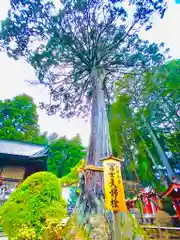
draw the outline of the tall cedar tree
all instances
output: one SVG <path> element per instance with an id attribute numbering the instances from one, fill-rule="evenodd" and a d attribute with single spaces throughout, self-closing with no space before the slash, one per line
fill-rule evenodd
<path id="1" fill-rule="evenodd" d="M 105 100 L 110 100 L 112 96 L 114 82 L 123 74 L 135 69 L 137 73 L 141 72 L 154 65 L 162 63 L 164 59 L 164 55 L 159 52 L 159 47 L 164 45 L 151 44 L 147 41 L 142 41 L 137 35 L 140 28 L 143 26 L 148 30 L 152 25 L 151 19 L 154 13 L 159 13 L 161 18 L 163 17 L 167 7 L 166 2 L 162 1 L 153 0 L 129 0 L 129 5 L 124 0 L 85 0 L 81 1 L 71 0 L 61 1 L 61 8 L 57 12 L 52 0 L 37 1 L 29 0 L 11 0 L 11 9 L 9 10 L 7 19 L 2 22 L 0 35 L 2 45 L 7 51 L 8 55 L 17 59 L 22 56 L 35 68 L 39 81 L 50 89 L 51 100 L 50 104 L 41 104 L 48 110 L 49 115 L 59 111 L 61 117 L 71 117 L 75 115 L 87 114 L 92 103 L 92 133 L 88 163 L 98 165 L 98 159 L 108 154 L 111 148 L 108 147 L 109 140 L 103 138 L 109 138 L 108 134 L 104 134 L 107 127 L 106 120 L 106 115 Z M 98 122 L 101 124 L 98 128 Z M 97 139 L 101 139 L 100 143 Z"/>
<path id="2" fill-rule="evenodd" d="M 7 50 L 8 55 L 17 59 L 22 56 L 35 68 L 39 81 L 50 89 L 51 101 L 49 104 L 42 103 L 41 106 L 47 109 L 48 113 L 52 114 L 58 111 L 61 117 L 71 117 L 75 115 L 87 115 L 91 107 L 91 132 L 89 148 L 87 159 L 87 164 L 99 165 L 99 159 L 111 154 L 111 148 L 106 108 L 106 103 L 112 99 L 114 84 L 122 75 L 129 72 L 134 68 L 138 75 L 143 71 L 152 66 L 162 63 L 164 60 L 164 55 L 158 51 L 162 45 L 152 44 L 139 38 L 138 33 L 142 26 L 149 30 L 152 25 L 152 16 L 156 13 L 163 17 L 167 7 L 166 2 L 161 0 L 62 0 L 60 9 L 57 11 L 52 0 L 11 0 L 11 9 L 9 10 L 7 19 L 2 22 L 0 35 L 3 47 Z M 92 172 L 87 172 L 85 179 L 85 191 L 100 197 L 103 193 L 103 178 L 101 174 L 95 174 Z M 88 215 L 92 210 L 99 211 L 95 204 L 90 203 L 91 197 L 83 198 L 83 206 L 80 213 Z M 82 188 L 84 184 L 82 178 Z"/>

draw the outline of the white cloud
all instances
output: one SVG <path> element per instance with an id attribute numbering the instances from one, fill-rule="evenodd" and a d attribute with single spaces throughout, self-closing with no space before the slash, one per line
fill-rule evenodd
<path id="1" fill-rule="evenodd" d="M 150 41 L 151 42 L 165 42 L 166 46 L 170 48 L 170 53 L 173 58 L 180 58 L 180 49 L 179 45 L 180 41 L 180 29 L 179 25 L 180 21 L 180 4 L 176 4 L 174 0 L 168 0 L 168 10 L 167 10 L 163 19 L 160 19 L 157 15 L 153 20 L 153 26 L 151 30 L 146 32 L 145 31 L 141 31 L 141 36 L 142 38 Z"/>

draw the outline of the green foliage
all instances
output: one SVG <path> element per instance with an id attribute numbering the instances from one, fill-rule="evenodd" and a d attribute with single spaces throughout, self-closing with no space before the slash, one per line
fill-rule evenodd
<path id="1" fill-rule="evenodd" d="M 29 234 L 34 234 L 35 238 L 29 238 L 32 239 L 39 239 L 38 237 L 42 236 L 43 232 L 42 232 L 47 220 L 51 220 L 55 219 L 59 221 L 66 216 L 66 204 L 62 197 L 61 187 L 60 182 L 57 177 L 50 173 L 44 172 L 39 172 L 34 174 L 29 177 L 12 193 L 10 197 L 0 210 L 0 213 L 3 230 L 9 237 L 15 237 L 20 234 L 22 237 L 22 232 L 29 231 Z M 27 238 L 23 238 L 24 240 Z"/>
<path id="2" fill-rule="evenodd" d="M 180 125 L 179 110 L 180 108 L 179 103 L 180 99 L 179 92 L 180 80 L 179 76 L 180 68 L 180 60 L 173 60 L 163 65 L 158 69 L 154 69 L 151 73 L 149 73 L 143 78 L 142 83 L 144 87 L 142 98 L 145 104 L 141 105 L 140 111 L 143 110 L 147 120 L 158 139 L 160 144 L 166 153 L 168 153 L 169 162 L 175 173 L 178 173 L 180 157 L 180 147 L 178 143 L 180 134 Z"/>
<path id="3" fill-rule="evenodd" d="M 164 56 L 167 52 L 164 48 L 164 44 L 157 44 L 142 40 L 138 37 L 138 31 L 144 26 L 148 31 L 152 26 L 151 18 L 157 12 L 162 19 L 167 7 L 166 0 L 156 0 L 152 1 L 142 0 L 129 0 L 129 6 L 128 8 L 125 0 L 85 0 L 81 1 L 73 0 L 65 0 L 61 1 L 61 7 L 57 12 L 53 0 L 42 1 L 26 0 L 12 0 L 8 16 L 1 24 L 1 28 L 0 37 L 3 47 L 7 52 L 9 56 L 17 59 L 23 55 L 36 71 L 39 81 L 49 87 L 51 98 L 51 105 L 42 103 L 41 106 L 47 110 L 49 114 L 54 114 L 57 110 L 62 117 L 70 117 L 81 114 L 87 114 L 91 103 L 92 89 L 92 84 L 91 75 L 93 68 L 103 69 L 105 76 L 103 83 L 103 89 L 108 99 L 112 97 L 114 82 L 125 73 L 133 68 L 137 75 L 152 66 L 158 65 L 164 61 Z M 35 42 L 33 46 L 37 46 L 34 50 L 30 47 Z M 65 67 L 67 71 L 58 71 L 63 70 Z"/>
<path id="4" fill-rule="evenodd" d="M 120 95 L 122 96 L 118 96 L 117 101 L 109 107 L 109 115 L 108 113 L 109 119 L 110 130 L 111 140 L 112 144 L 113 152 L 120 157 L 124 156 L 123 155 L 123 147 L 125 143 L 125 139 L 124 139 L 126 132 L 130 128 L 132 127 L 131 116 L 131 111 L 128 106 L 130 100 L 128 96 L 126 95 Z M 118 143 L 121 142 L 121 144 Z"/>
<path id="5" fill-rule="evenodd" d="M 40 133 L 40 129 L 38 123 L 37 107 L 36 106 L 32 98 L 26 95 L 20 95 L 15 97 L 11 100 L 7 99 L 9 100 L 0 101 L 0 139 L 3 139 L 18 140 L 31 142 L 44 144 L 47 143 L 47 136 L 45 135 L 41 135 Z"/>
<path id="6" fill-rule="evenodd" d="M 113 151 L 113 153 L 117 155 L 121 158 L 125 159 L 123 166 L 124 166 L 123 176 L 125 179 L 132 180 L 138 180 L 137 177 L 137 173 L 138 169 L 136 151 L 137 153 L 136 139 L 138 135 L 138 131 L 134 125 L 132 113 L 132 111 L 129 106 L 130 101 L 130 97 L 126 94 L 122 94 L 117 97 L 117 101 L 113 104 L 111 106 L 111 110 L 109 116 L 109 120 L 111 139 Z"/>
<path id="7" fill-rule="evenodd" d="M 180 158 L 179 151 L 179 143 L 180 124 L 178 115 L 179 113 L 179 90 L 180 82 L 179 75 L 180 67 L 179 60 L 173 60 L 163 65 L 158 68 L 154 68 L 149 72 L 139 77 L 135 76 L 133 72 L 127 75 L 116 84 L 116 92 L 117 96 L 116 101 L 110 108 L 112 113 L 109 115 L 111 136 L 114 153 L 120 156 L 124 156 L 125 162 L 125 172 L 126 178 L 132 178 L 131 173 L 135 174 L 136 169 L 139 177 L 144 184 L 149 184 L 159 190 L 162 189 L 164 183 L 158 180 L 163 176 L 167 176 L 163 168 L 167 166 L 162 163 L 157 148 L 152 140 L 151 134 L 149 130 L 151 128 L 166 156 L 170 165 L 177 174 L 179 166 L 178 163 Z M 146 125 L 142 119 L 142 113 L 145 117 Z M 148 123 L 150 128 L 146 128 Z"/>
<path id="8" fill-rule="evenodd" d="M 85 149 L 82 145 L 79 136 L 76 136 L 76 137 L 70 140 L 69 140 L 64 137 L 62 137 L 58 139 L 50 144 L 50 151 L 48 161 L 48 171 L 52 172 L 53 173 L 60 178 L 66 175 L 71 172 L 71 169 L 77 165 L 85 156 L 86 154 Z"/>
<path id="9" fill-rule="evenodd" d="M 62 176 L 61 183 L 62 185 L 66 186 L 76 184 L 79 182 L 79 171 L 80 173 L 81 169 L 84 169 L 85 165 L 85 161 L 83 160 L 81 160 L 75 167 L 71 168 L 71 169 L 70 173 L 63 177 Z"/>
<path id="10" fill-rule="evenodd" d="M 180 83 L 179 75 L 180 73 L 180 59 L 176 59 L 168 62 L 160 68 L 158 72 L 157 72 L 155 76 L 157 80 L 158 79 L 162 81 L 160 82 L 164 85 L 163 86 L 164 95 L 168 95 L 171 92 L 175 92 L 179 91 L 180 87 L 179 83 Z"/>

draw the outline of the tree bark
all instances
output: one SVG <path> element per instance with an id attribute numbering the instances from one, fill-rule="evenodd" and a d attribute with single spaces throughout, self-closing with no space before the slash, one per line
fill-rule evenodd
<path id="1" fill-rule="evenodd" d="M 91 74 L 92 88 L 93 86 L 92 93 L 92 99 L 91 122 L 91 132 L 88 152 L 87 157 L 87 165 L 101 166 L 102 162 L 99 160 L 108 156 L 112 155 L 112 149 L 110 140 L 109 125 L 107 116 L 107 112 L 104 94 L 104 91 L 102 87 L 104 79 L 104 74 L 102 69 L 93 68 Z M 103 172 L 101 172 L 90 170 L 85 170 L 85 188 L 93 194 L 99 198 L 103 197 L 103 190 L 104 186 L 103 177 Z"/>
<path id="2" fill-rule="evenodd" d="M 97 166 L 101 165 L 100 164 L 99 160 L 110 155 L 112 151 L 110 140 L 109 127 L 107 115 L 106 102 L 105 104 L 104 90 L 102 89 L 102 85 L 104 78 L 104 74 L 102 69 L 100 69 L 94 68 L 91 73 L 91 79 L 93 87 L 92 94 L 92 101 L 91 122 L 91 133 L 89 147 L 87 159 L 87 165 L 91 164 Z"/>

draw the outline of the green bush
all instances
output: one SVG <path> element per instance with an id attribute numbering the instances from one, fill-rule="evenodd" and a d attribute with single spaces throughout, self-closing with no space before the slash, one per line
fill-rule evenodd
<path id="1" fill-rule="evenodd" d="M 21 239 L 42 239 L 43 231 L 44 227 L 46 224 L 47 220 L 56 220 L 56 222 L 60 222 L 62 218 L 66 217 L 66 202 L 62 198 L 62 191 L 61 187 L 60 182 L 56 176 L 50 173 L 46 172 L 39 172 L 34 174 L 29 177 L 12 193 L 10 197 L 0 210 L 1 223 L 3 230 L 10 238 L 22 235 Z M 25 237 L 27 231 L 27 236 Z"/>

